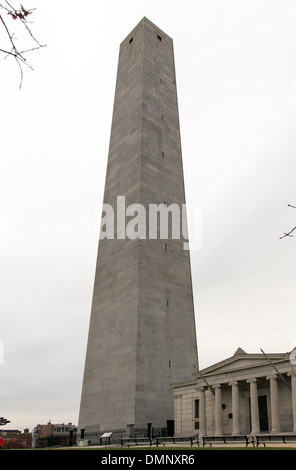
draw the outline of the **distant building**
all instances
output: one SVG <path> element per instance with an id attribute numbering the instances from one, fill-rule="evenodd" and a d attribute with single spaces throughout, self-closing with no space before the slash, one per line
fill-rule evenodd
<path id="1" fill-rule="evenodd" d="M 72 425 L 72 423 L 65 424 L 63 423 L 61 424 L 54 424 L 53 427 L 52 435 L 69 435 L 70 432 L 77 432 L 77 426 Z"/>
<path id="2" fill-rule="evenodd" d="M 10 449 L 32 448 L 32 433 L 30 433 L 28 428 L 26 428 L 23 433 L 19 430 L 0 430 L 0 435 L 4 441 L 4 443 L 3 448 Z"/>
<path id="3" fill-rule="evenodd" d="M 22 432 L 19 430 L 12 430 L 0 429 L 0 434 L 2 437 L 9 436 L 16 434 L 20 434 Z"/>
<path id="4" fill-rule="evenodd" d="M 52 422 L 49 420 L 50 421 L 46 424 L 42 424 L 44 425 L 38 424 L 36 429 L 35 427 L 35 432 L 37 428 L 38 430 L 39 437 L 46 437 L 52 435 L 52 433 L 54 425 L 50 423 Z"/>
<path id="5" fill-rule="evenodd" d="M 239 347 L 234 355 L 193 374 L 193 378 L 188 381 L 174 384 L 175 434 L 180 435 L 198 433 L 202 435 L 244 434 L 266 432 L 264 433 L 296 432 L 296 366 L 291 358 L 294 352 L 284 353 L 261 354 L 248 354 Z"/>
<path id="6" fill-rule="evenodd" d="M 60 424 L 52 424 L 50 420 L 47 424 L 42 425 L 38 424 L 34 430 L 33 439 L 33 447 L 40 447 L 63 446 L 69 446 L 75 442 L 77 433 L 77 426 L 73 425 L 71 422 L 67 424 L 64 423 Z"/>

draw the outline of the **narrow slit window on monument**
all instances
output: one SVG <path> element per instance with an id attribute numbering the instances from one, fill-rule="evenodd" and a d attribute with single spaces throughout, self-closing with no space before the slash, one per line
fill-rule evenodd
<path id="1" fill-rule="evenodd" d="M 168 248 L 168 244 L 165 243 L 165 249 L 167 252 Z"/>
<path id="2" fill-rule="evenodd" d="M 162 153 L 162 157 L 164 158 L 165 157 L 165 153 L 163 151 Z"/>
<path id="3" fill-rule="evenodd" d="M 169 300 L 167 300 L 166 302 L 167 308 L 169 305 Z"/>
<path id="4" fill-rule="evenodd" d="M 159 35 L 157 35 L 158 40 L 161 41 L 162 41 L 162 37 Z"/>
<path id="5" fill-rule="evenodd" d="M 134 38 L 133 37 L 129 40 L 129 44 L 131 44 L 132 43 Z"/>

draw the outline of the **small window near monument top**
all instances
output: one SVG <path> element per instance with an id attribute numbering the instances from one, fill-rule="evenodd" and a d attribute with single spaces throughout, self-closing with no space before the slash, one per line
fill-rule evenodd
<path id="1" fill-rule="evenodd" d="M 157 35 L 158 40 L 161 41 L 162 41 L 162 37 L 159 35 Z"/>
<path id="2" fill-rule="evenodd" d="M 133 37 L 129 40 L 129 44 L 131 44 L 133 41 Z"/>

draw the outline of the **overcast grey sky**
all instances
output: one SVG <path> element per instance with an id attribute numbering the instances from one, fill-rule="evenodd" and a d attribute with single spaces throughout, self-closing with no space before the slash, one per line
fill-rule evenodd
<path id="1" fill-rule="evenodd" d="M 89 1 L 85 3 L 76 1 L 37 0 L 24 7 L 37 7 L 32 28 L 35 34 L 47 47 L 29 55 L 34 71 L 26 70 L 22 88 L 19 92 L 19 70 L 13 61 L 0 56 L 1 202 L 0 338 L 4 346 L 4 362 L 0 367 L 0 414 L 11 420 L 10 428 L 32 428 L 40 422 L 73 422 L 77 424 L 93 285 L 115 86 L 119 44 L 145 15 L 174 39 L 174 43 L 186 193 L 188 205 L 200 204 L 202 208 L 202 245 L 191 254 L 200 368 L 231 356 L 239 346 L 249 352 L 285 352 L 296 345 L 295 314 L 296 301 L 295 278 L 296 239 L 278 237 L 296 225 L 296 209 L 288 208 L 286 204 L 296 204 L 295 184 L 296 164 L 296 4 L 294 0 L 209 0 Z M 0 29 L 0 40 L 4 41 L 4 33 Z"/>

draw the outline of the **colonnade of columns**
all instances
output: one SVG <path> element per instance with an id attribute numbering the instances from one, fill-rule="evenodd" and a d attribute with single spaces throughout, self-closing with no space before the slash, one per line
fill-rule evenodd
<path id="1" fill-rule="evenodd" d="M 292 396 L 292 401 L 293 419 L 293 431 L 296 432 L 296 372 L 292 371 L 287 373 L 288 376 L 291 376 L 291 380 Z"/>
<path id="2" fill-rule="evenodd" d="M 266 377 L 270 384 L 271 425 L 271 433 L 276 433 L 280 432 L 280 418 L 279 407 L 278 384 L 278 375 L 274 374 Z M 258 379 L 252 378 L 247 380 L 250 385 L 251 431 L 251 433 L 255 434 L 260 432 L 259 406 L 258 399 L 258 391 L 257 387 Z M 240 420 L 239 392 L 239 381 L 233 381 L 228 383 L 232 390 L 232 435 L 238 435 L 241 433 Z M 222 393 L 221 384 L 217 384 L 211 387 L 214 394 L 215 412 L 215 435 L 223 435 L 222 414 Z M 199 433 L 205 436 L 207 432 L 206 423 L 206 400 L 205 391 L 207 387 L 200 387 L 199 389 Z M 293 418 L 293 431 L 296 432 L 296 373 L 292 371 L 287 374 L 291 377 L 292 402 Z"/>

